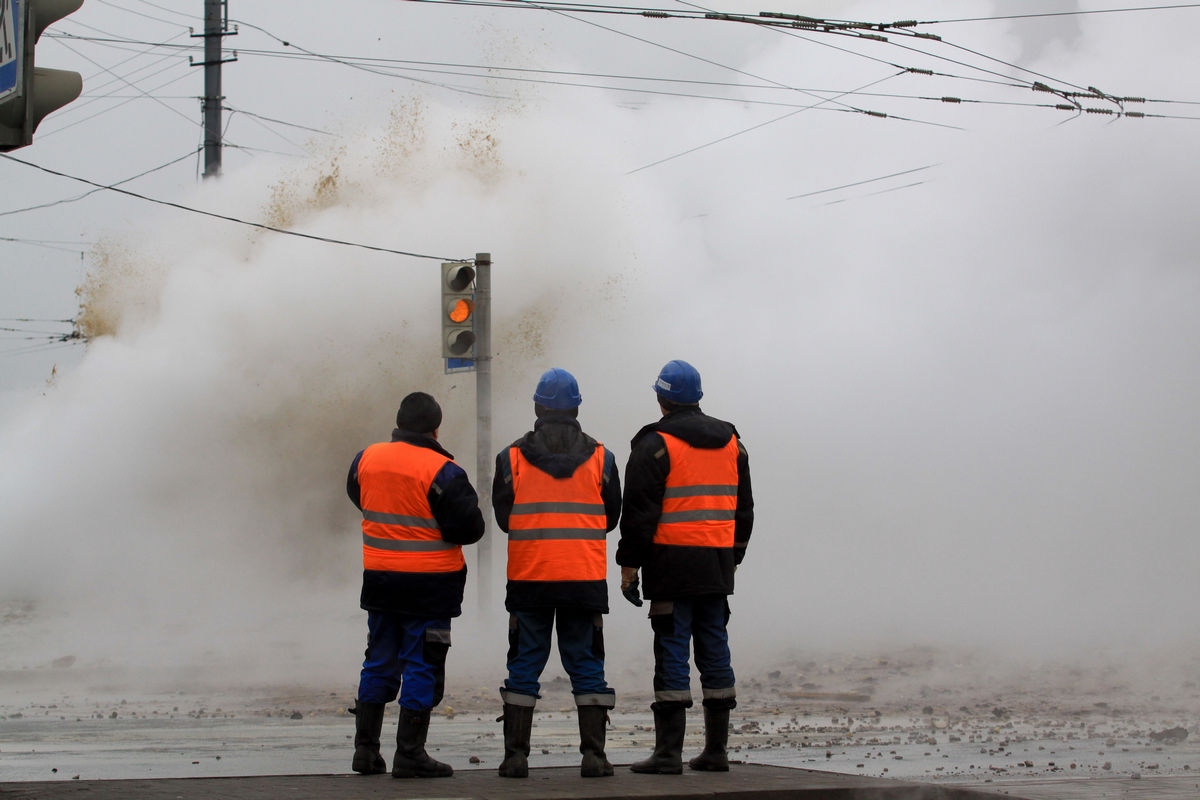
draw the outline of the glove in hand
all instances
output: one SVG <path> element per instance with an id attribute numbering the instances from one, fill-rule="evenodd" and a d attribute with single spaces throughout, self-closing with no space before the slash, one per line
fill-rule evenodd
<path id="1" fill-rule="evenodd" d="M 641 608 L 644 604 L 639 592 L 640 584 L 639 578 L 635 577 L 628 585 L 621 590 L 622 595 L 633 605 Z"/>

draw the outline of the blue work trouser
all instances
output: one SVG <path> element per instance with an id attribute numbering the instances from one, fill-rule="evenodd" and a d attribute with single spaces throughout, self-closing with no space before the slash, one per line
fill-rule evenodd
<path id="1" fill-rule="evenodd" d="M 549 659 L 552 631 L 557 629 L 558 647 L 562 665 L 569 675 L 577 706 L 596 705 L 612 708 L 615 704 L 615 691 L 607 686 L 604 676 L 603 615 L 591 610 L 546 608 L 511 612 L 509 625 L 508 676 L 501 691 L 504 702 L 516 705 L 534 706 L 539 696 L 539 679 Z"/>
<path id="2" fill-rule="evenodd" d="M 671 601 L 653 601 L 649 610 L 654 637 L 655 670 L 653 683 L 656 703 L 677 704 L 685 708 L 692 706 L 689 671 L 689 645 L 694 646 L 695 664 L 700 676 L 704 705 L 717 708 L 732 708 L 736 706 L 735 677 L 732 669 L 727 630 L 729 607 L 725 595 L 706 595 Z"/>
<path id="3" fill-rule="evenodd" d="M 399 693 L 401 706 L 412 710 L 423 711 L 437 706 L 443 698 L 446 654 L 450 646 L 450 620 L 425 618 L 382 612 L 368 611 L 368 641 L 359 683 L 358 699 L 363 702 L 389 704 Z"/>

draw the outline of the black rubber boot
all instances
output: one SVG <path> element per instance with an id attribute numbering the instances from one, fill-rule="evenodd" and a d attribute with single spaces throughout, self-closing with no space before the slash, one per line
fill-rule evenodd
<path id="1" fill-rule="evenodd" d="M 689 761 L 689 768 L 693 770 L 727 772 L 729 768 L 727 749 L 730 710 L 726 708 L 711 708 L 707 706 L 704 709 L 705 745 L 701 754 Z"/>
<path id="2" fill-rule="evenodd" d="M 532 722 L 534 707 L 504 703 L 503 714 L 500 718 L 503 722 L 504 758 L 498 769 L 498 774 L 503 777 L 516 778 L 526 778 L 528 774 L 528 756 L 530 752 L 530 743 Z"/>
<path id="3" fill-rule="evenodd" d="M 630 769 L 636 773 L 659 774 L 682 774 L 682 752 L 686 720 L 686 708 L 677 704 L 654 703 L 651 707 L 654 714 L 656 739 L 655 749 L 650 758 L 631 765 Z"/>
<path id="4" fill-rule="evenodd" d="M 608 708 L 604 706 L 585 705 L 577 707 L 580 736 L 580 751 L 583 757 L 580 771 L 581 777 L 587 778 L 612 776 L 614 772 L 612 764 L 605 757 L 605 739 Z"/>
<path id="5" fill-rule="evenodd" d="M 354 708 L 349 709 L 356 717 L 356 731 L 354 741 L 355 749 L 352 764 L 352 771 L 366 775 L 387 773 L 387 765 L 380 753 L 380 738 L 386 705 L 381 703 L 367 703 L 356 699 Z"/>
<path id="6" fill-rule="evenodd" d="M 391 772 L 394 778 L 425 778 L 448 777 L 453 776 L 453 769 L 450 765 L 439 762 L 430 757 L 425 750 L 425 745 L 430 719 L 431 710 L 417 711 L 401 707 L 397 735 L 397 748 Z"/>

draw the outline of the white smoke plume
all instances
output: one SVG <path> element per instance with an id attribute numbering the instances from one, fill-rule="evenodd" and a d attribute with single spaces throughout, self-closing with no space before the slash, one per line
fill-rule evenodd
<path id="1" fill-rule="evenodd" d="M 452 103 L 421 93 L 396 102 L 390 119 L 352 133 L 299 166 L 246 168 L 198 191 L 191 204 L 309 234 L 452 258 L 493 253 L 495 339 L 493 451 L 532 424 L 531 389 L 541 370 L 561 365 L 580 379 L 583 426 L 625 460 L 630 435 L 657 414 L 649 384 L 666 359 L 687 358 L 703 373 L 706 411 L 737 423 L 750 452 L 759 516 L 734 603 L 734 642 L 751 658 L 795 648 L 853 643 L 960 642 L 1043 652 L 1082 647 L 1175 647 L 1195 640 L 1188 612 L 1200 602 L 1195 399 L 1200 379 L 1195 164 L 1191 121 L 1113 122 L 965 109 L 971 133 L 817 110 L 637 172 L 633 170 L 781 113 L 737 108 L 698 115 L 696 101 L 651 100 L 625 109 L 577 95 L 548 102 L 528 93 L 514 101 Z M 421 388 L 444 403 L 443 441 L 475 478 L 473 378 L 441 372 L 436 315 L 438 261 L 338 247 L 151 208 L 134 231 L 116 233 L 93 253 L 82 318 L 95 338 L 82 362 L 0 427 L 0 601 L 30 610 L 21 646 L 0 654 L 0 668 L 21 668 L 70 654 L 92 665 L 230 663 L 276 669 L 282 655 L 307 674 L 353 674 L 362 640 L 356 512 L 343 494 L 345 471 L 357 450 L 388 435 L 400 397 Z M 1113 20 L 1088 18 L 1069 50 L 997 36 L 992 51 L 1035 58 L 1037 67 L 1107 86 L 1143 75 L 1117 72 L 1105 59 L 1115 48 L 1182 64 L 1163 25 L 1153 41 L 1132 40 Z M 498 625 L 503 578 L 497 570 L 490 599 L 469 595 L 459 642 L 503 668 Z M 798 81 L 834 82 L 802 73 L 819 58 L 773 39 L 771 47 L 743 48 L 746 70 Z M 612 650 L 643 648 L 646 623 L 613 593 Z M 909 189 L 876 194 L 892 183 L 812 196 L 818 190 L 916 168 Z M 1161 95 L 1187 93 L 1169 65 L 1153 71 Z M 504 540 L 492 538 L 499 571 Z"/>

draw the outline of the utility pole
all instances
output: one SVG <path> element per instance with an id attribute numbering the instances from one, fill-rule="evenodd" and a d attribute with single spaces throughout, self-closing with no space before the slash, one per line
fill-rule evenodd
<path id="1" fill-rule="evenodd" d="M 477 451 L 477 492 L 485 519 L 491 519 L 491 488 L 493 467 L 491 437 L 492 413 L 491 386 L 491 332 L 490 328 L 491 308 L 491 253 L 477 253 L 475 257 L 475 360 L 477 419 L 476 447 Z M 478 584 L 481 610 L 488 610 L 492 593 L 492 572 L 494 527 L 494 519 L 491 529 L 480 542 L 478 548 Z"/>
<path id="2" fill-rule="evenodd" d="M 205 93 L 203 97 L 204 139 L 204 151 L 205 163 L 203 178 L 217 177 L 221 171 L 222 129 L 222 105 L 221 64 L 236 60 L 236 51 L 231 59 L 222 59 L 223 36 L 236 34 L 228 31 L 228 15 L 227 0 L 204 0 L 205 12 L 205 28 L 203 34 L 192 34 L 193 38 L 201 35 L 205 41 L 205 53 L 203 62 L 190 61 L 191 66 L 205 66 Z"/>
<path id="3" fill-rule="evenodd" d="M 491 487 L 493 475 L 493 453 L 491 443 L 492 410 L 491 389 L 491 253 L 477 253 L 473 261 L 443 262 L 441 266 L 441 350 L 447 373 L 474 371 L 475 377 L 477 413 L 475 483 L 481 512 L 486 520 L 492 520 L 489 530 L 494 537 L 494 521 L 491 504 Z M 485 536 L 476 547 L 480 612 L 491 610 L 493 544 L 491 536 Z"/>

